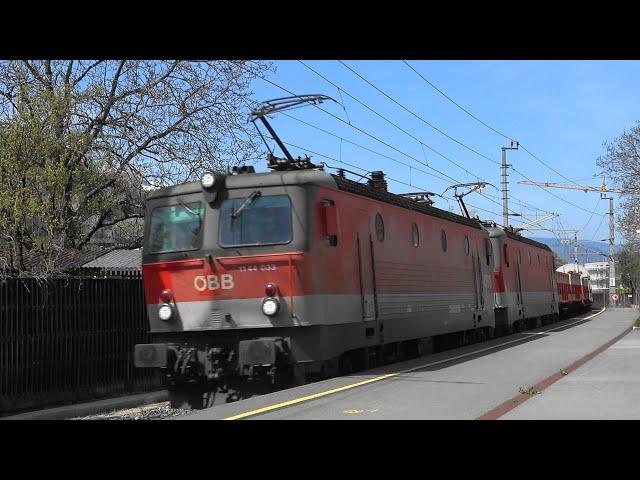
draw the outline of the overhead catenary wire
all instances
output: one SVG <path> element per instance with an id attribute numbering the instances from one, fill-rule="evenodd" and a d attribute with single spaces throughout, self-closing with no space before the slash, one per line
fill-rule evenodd
<path id="1" fill-rule="evenodd" d="M 365 146 L 359 144 L 351 140 L 347 139 L 327 130 L 286 113 L 280 111 L 280 114 L 339 139 L 355 146 L 400 164 L 406 166 L 411 170 L 415 170 L 421 173 L 437 178 L 446 182 L 448 180 L 401 161 Z M 342 162 L 348 165 L 352 165 L 347 163 L 340 159 L 336 159 L 320 153 L 314 152 L 307 148 L 298 146 L 287 142 L 282 142 L 288 145 L 310 152 L 322 157 Z M 493 214 L 498 215 L 496 212 L 482 208 L 467 202 L 468 205 L 478 210 Z M 406 185 L 414 186 L 398 180 L 390 178 L 394 182 Z M 436 195 L 447 200 L 456 200 L 452 197 L 448 197 L 437 194 Z M 486 198 L 487 193 L 477 192 L 481 195 Z M 499 203 L 487 198 L 493 203 L 500 205 Z M 528 216 L 522 215 L 522 218 L 528 219 Z M 525 223 L 519 220 L 518 220 L 519 223 Z M 359 168 L 364 171 L 367 170 Z M 516 212 L 509 212 L 513 214 Z M 458 182 L 458 180 L 452 179 Z"/>
<path id="2" fill-rule="evenodd" d="M 369 110 L 393 125 L 422 145 L 425 146 L 443 158 L 464 171 L 479 181 L 484 181 L 481 177 L 465 168 L 461 165 L 425 143 L 421 140 L 395 124 L 369 106 L 323 75 L 305 63 L 299 60 L 298 62 L 319 77 L 336 88 L 343 92 L 351 98 Z M 499 165 L 500 163 L 481 153 L 447 134 L 447 133 L 436 127 L 383 91 L 342 61 L 338 61 L 362 80 L 409 113 L 440 133 L 446 137 L 459 144 L 480 157 Z M 547 213 L 546 211 L 520 201 L 512 195 L 515 200 L 534 209 Z M 479 194 L 486 197 L 491 195 L 485 193 L 479 192 Z M 497 197 L 492 198 L 499 200 Z"/>
<path id="3" fill-rule="evenodd" d="M 421 161 L 414 156 L 406 153 L 394 146 L 359 127 L 340 118 L 317 105 L 312 105 L 316 108 L 340 122 L 360 132 L 397 152 L 438 173 L 456 183 L 460 183 L 460 181 L 441 171 Z M 281 90 L 290 94 L 291 95 L 296 95 L 294 92 L 284 87 L 261 75 L 254 75 L 257 77 Z M 402 131 L 407 132 L 396 124 L 369 107 L 368 108 L 373 112 Z M 418 142 L 428 147 L 425 143 L 417 139 Z M 342 92 L 349 95 L 345 90 L 341 88 Z M 444 156 L 442 157 L 446 159 L 448 157 Z M 494 163 L 499 163 L 494 161 L 490 160 Z M 485 194 L 479 193 L 483 196 Z M 495 203 L 492 199 L 491 201 Z"/>
<path id="4" fill-rule="evenodd" d="M 432 173 L 427 172 L 405 162 L 398 160 L 383 153 L 377 151 L 334 133 L 311 123 L 305 121 L 287 113 L 281 112 L 282 115 L 329 135 L 362 149 L 370 152 L 404 166 L 411 168 L 438 179 L 447 182 L 452 177 L 444 178 Z"/>
<path id="5" fill-rule="evenodd" d="M 464 171 L 479 181 L 484 181 L 481 177 L 465 168 L 461 165 L 435 149 L 384 116 L 364 102 L 352 95 L 343 88 L 302 61 L 298 60 L 298 62 L 319 77 L 360 104 L 367 109 L 412 138 L 422 146 L 428 148 L 438 155 Z M 421 117 L 384 92 L 343 62 L 339 62 L 368 84 L 384 95 L 396 104 L 445 136 L 485 159 L 499 165 L 500 163 L 481 153 L 452 137 L 425 120 Z M 532 208 L 543 212 L 545 211 L 534 206 L 528 205 Z M 479 194 L 487 198 L 487 194 L 479 192 Z M 520 201 L 521 205 L 525 203 Z M 459 180 L 454 181 L 459 182 Z"/>
<path id="6" fill-rule="evenodd" d="M 423 118 L 399 102 L 375 85 L 370 81 L 360 74 L 354 69 L 342 61 L 338 60 L 342 65 L 353 73 L 366 83 L 407 112 L 425 124 L 461 146 L 477 155 L 482 157 L 499 165 L 500 163 L 485 155 L 448 134 Z"/>
<path id="7" fill-rule="evenodd" d="M 460 168 L 470 175 L 480 180 L 482 180 L 478 175 L 471 172 L 461 165 L 449 158 L 426 143 L 419 138 L 404 129 L 381 114 L 364 102 L 357 98 L 311 67 L 302 61 L 298 60 L 298 61 L 309 70 L 336 88 L 340 90 L 355 101 L 376 115 L 392 125 L 413 139 L 421 145 L 427 148 L 439 156 Z M 439 131 L 444 135 L 448 136 L 447 134 L 429 124 L 431 126 Z M 489 160 L 492 160 L 488 157 L 485 157 Z M 478 152 L 473 151 L 481 156 Z"/>
<path id="8" fill-rule="evenodd" d="M 288 142 L 282 142 L 287 145 L 326 159 L 342 163 L 348 166 L 364 172 L 369 173 L 366 169 L 348 162 L 336 158 L 310 149 L 306 147 L 301 146 Z M 389 176 L 385 174 L 385 178 L 393 182 L 413 188 L 419 188 L 425 190 L 427 188 L 412 183 L 408 183 Z M 469 206 L 475 209 L 498 216 L 501 214 L 490 210 L 488 210 L 468 202 L 464 202 Z M 446 200 L 457 201 L 454 197 L 434 193 L 434 195 Z M 520 220 L 515 220 L 521 223 L 524 223 Z M 328 167 L 331 168 L 338 168 L 336 167 Z"/>
<path id="9" fill-rule="evenodd" d="M 595 231 L 591 241 L 594 241 L 597 236 L 604 221 L 605 216 L 603 215 L 599 224 Z"/>
<path id="10" fill-rule="evenodd" d="M 511 141 L 515 141 L 512 137 L 501 132 L 480 119 L 456 102 L 430 81 L 407 62 L 403 60 L 403 63 L 406 65 L 431 87 L 456 106 L 471 117 L 492 131 L 505 138 Z M 519 141 L 519 147 L 536 160 L 547 168 L 566 180 L 576 185 L 579 185 L 574 181 L 556 170 L 530 151 L 521 143 Z"/>
<path id="11" fill-rule="evenodd" d="M 582 231 L 586 231 L 586 229 L 588 225 L 593 217 L 600 203 L 601 198 L 598 198 L 591 215 L 581 230 Z M 604 219 L 604 215 L 602 218 Z"/>
<path id="12" fill-rule="evenodd" d="M 287 113 L 281 112 L 281 115 L 285 116 L 299 122 L 333 137 L 362 149 L 370 152 L 424 174 L 446 181 L 447 180 L 425 171 L 417 167 L 413 166 L 377 151 L 365 146 L 359 144 L 351 140 L 345 138 L 335 133 L 313 124 L 305 121 Z M 500 206 L 500 203 L 492 199 L 482 192 L 477 192 L 482 196 L 486 198 L 493 203 Z M 459 183 L 460 180 L 452 179 Z M 511 215 L 516 212 L 510 211 Z M 525 215 L 523 218 L 527 218 Z"/>

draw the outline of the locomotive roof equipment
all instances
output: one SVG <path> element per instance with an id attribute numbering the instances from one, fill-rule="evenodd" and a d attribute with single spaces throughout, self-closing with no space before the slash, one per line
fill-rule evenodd
<path id="1" fill-rule="evenodd" d="M 270 152 L 268 156 L 268 167 L 272 170 L 311 169 L 322 168 L 322 166 L 313 164 L 308 156 L 304 158 L 299 157 L 295 160 L 266 119 L 266 115 L 295 108 L 299 108 L 308 104 L 316 105 L 326 100 L 330 100 L 335 102 L 335 100 L 325 95 L 317 94 L 309 94 L 307 95 L 299 95 L 274 99 L 263 102 L 258 108 L 253 110 L 250 115 L 250 120 L 255 126 L 260 136 Z M 255 123 L 259 118 L 273 139 L 278 145 L 286 158 L 276 157 Z"/>
<path id="2" fill-rule="evenodd" d="M 488 185 L 496 188 L 495 186 L 487 182 L 474 182 L 470 183 L 465 183 L 452 185 L 447 188 L 443 193 L 453 188 L 454 190 L 454 196 L 457 200 L 460 206 L 462 212 L 467 218 L 471 218 L 469 213 L 464 202 L 463 197 L 475 191 L 484 189 Z M 463 187 L 470 187 L 469 191 L 465 192 L 461 194 L 458 193 L 458 189 Z"/>

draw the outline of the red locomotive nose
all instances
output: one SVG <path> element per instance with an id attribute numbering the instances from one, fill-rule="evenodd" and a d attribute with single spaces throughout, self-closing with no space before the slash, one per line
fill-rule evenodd
<path id="1" fill-rule="evenodd" d="M 275 296 L 277 292 L 277 287 L 276 285 L 272 283 L 268 283 L 265 288 L 265 292 L 266 296 L 271 297 Z"/>
<path id="2" fill-rule="evenodd" d="M 170 290 L 166 289 L 160 293 L 160 300 L 164 303 L 168 303 L 171 301 L 172 297 L 172 293 Z"/>

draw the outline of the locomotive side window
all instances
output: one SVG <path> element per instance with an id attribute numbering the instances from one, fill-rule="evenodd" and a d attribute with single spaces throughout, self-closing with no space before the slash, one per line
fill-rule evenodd
<path id="1" fill-rule="evenodd" d="M 223 247 L 232 247 L 283 244 L 289 243 L 292 239 L 291 200 L 287 195 L 275 195 L 273 196 L 260 196 L 256 198 L 247 206 L 246 199 L 241 198 L 224 200 L 220 207 L 219 234 L 219 244 Z M 241 210 L 239 209 L 242 205 L 246 206 Z"/>
<path id="2" fill-rule="evenodd" d="M 470 255 L 469 254 L 470 249 L 468 236 L 465 236 L 464 239 L 464 250 L 466 255 Z"/>
<path id="3" fill-rule="evenodd" d="M 443 252 L 446 252 L 447 248 L 447 239 L 446 232 L 443 230 L 441 230 L 441 247 Z"/>
<path id="4" fill-rule="evenodd" d="M 378 213 L 377 212 L 375 219 L 375 227 L 377 239 L 381 242 L 385 241 L 384 240 L 384 225 L 383 220 L 380 214 Z"/>
<path id="5" fill-rule="evenodd" d="M 532 262 L 531 252 L 529 250 L 528 254 L 529 264 L 533 263 Z"/>
<path id="6" fill-rule="evenodd" d="M 504 244 L 503 249 L 503 251 L 504 261 L 507 267 L 509 267 L 509 261 L 507 244 Z"/>
<path id="7" fill-rule="evenodd" d="M 202 228 L 203 212 L 202 202 L 193 202 L 187 203 L 181 202 L 175 205 L 157 207 L 152 211 L 150 223 L 149 236 L 145 243 L 149 253 L 164 253 L 195 250 L 200 248 Z"/>
<path id="8" fill-rule="evenodd" d="M 414 223 L 412 223 L 412 239 L 413 245 L 414 247 L 418 247 L 420 243 L 419 231 L 417 225 Z"/>

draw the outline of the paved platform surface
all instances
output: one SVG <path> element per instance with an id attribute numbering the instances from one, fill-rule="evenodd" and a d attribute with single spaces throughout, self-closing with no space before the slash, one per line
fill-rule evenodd
<path id="1" fill-rule="evenodd" d="M 634 308 L 606 309 L 599 315 L 590 314 L 567 320 L 526 332 L 379 368 L 345 377 L 340 377 L 215 407 L 178 418 L 175 420 L 201 420 L 238 418 L 261 419 L 475 419 L 517 395 L 521 388 L 525 390 L 578 360 L 619 335 L 631 326 L 640 313 Z"/>
<path id="2" fill-rule="evenodd" d="M 505 415 L 500 419 L 612 419 L 617 420 L 640 419 L 640 330 L 636 329 L 578 369 Z"/>

